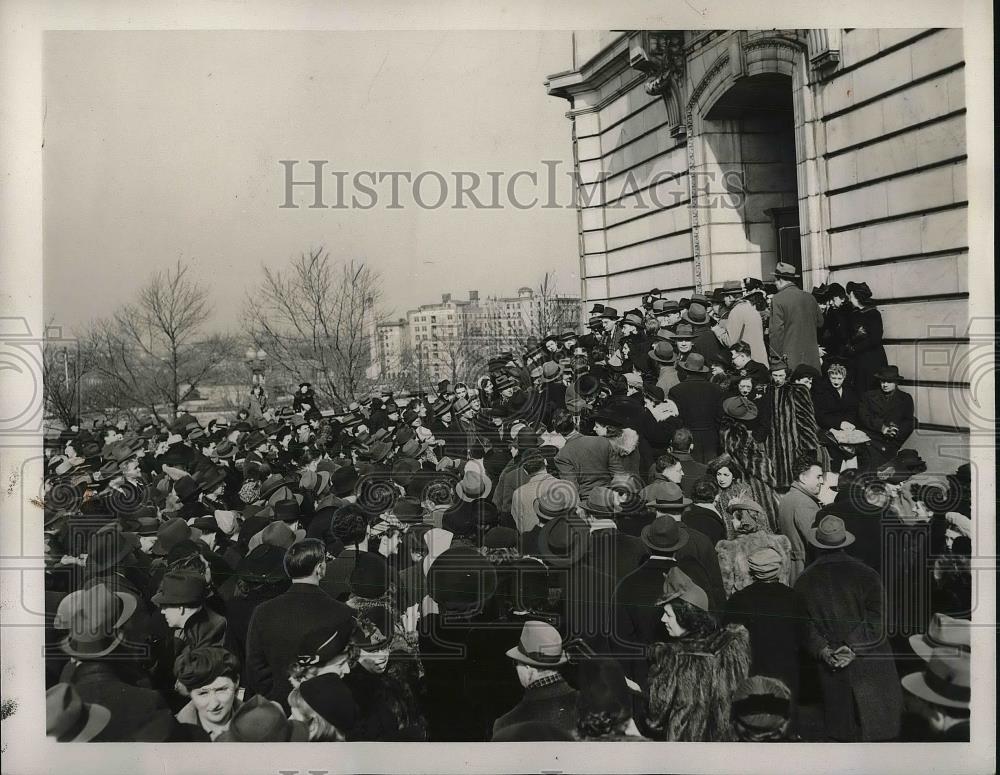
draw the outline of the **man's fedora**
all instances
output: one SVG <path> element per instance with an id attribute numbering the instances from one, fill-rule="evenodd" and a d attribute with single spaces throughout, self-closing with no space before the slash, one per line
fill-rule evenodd
<path id="1" fill-rule="evenodd" d="M 188 525 L 182 517 L 175 517 L 160 525 L 157 532 L 157 538 L 150 550 L 151 555 L 166 556 L 176 545 L 185 540 L 196 540 L 202 535 L 201 531 Z"/>
<path id="2" fill-rule="evenodd" d="M 81 660 L 94 659 L 110 653 L 125 639 L 121 629 L 137 610 L 138 602 L 134 595 L 124 592 L 113 592 L 103 582 L 68 596 L 65 611 L 61 605 L 55 618 L 65 625 L 68 634 L 60 643 L 61 649 L 67 654 Z"/>
<path id="3" fill-rule="evenodd" d="M 935 649 L 926 663 L 925 670 L 906 675 L 901 679 L 902 687 L 915 696 L 932 704 L 952 708 L 968 708 L 971 700 L 971 653 L 963 653 L 956 655 L 950 649 L 940 650 Z"/>
<path id="4" fill-rule="evenodd" d="M 473 548 L 457 545 L 447 549 L 433 559 L 427 573 L 427 587 L 430 595 L 442 612 L 469 615 L 479 613 L 496 592 L 498 580 L 496 572 L 491 562 Z"/>
<path id="5" fill-rule="evenodd" d="M 644 545 L 653 552 L 672 553 L 686 545 L 689 539 L 688 531 L 670 515 L 657 516 L 652 522 L 642 528 L 640 537 Z"/>
<path id="6" fill-rule="evenodd" d="M 705 362 L 705 358 L 699 353 L 690 353 L 687 358 L 683 359 L 679 362 L 679 366 L 684 370 L 691 373 L 708 373 L 709 369 Z"/>
<path id="7" fill-rule="evenodd" d="M 904 378 L 900 374 L 897 366 L 893 365 L 889 365 L 881 368 L 874 372 L 873 377 L 879 381 L 898 383 Z"/>
<path id="8" fill-rule="evenodd" d="M 562 479 L 549 478 L 542 481 L 539 486 L 536 497 L 533 502 L 533 507 L 536 514 L 541 520 L 548 520 L 573 513 L 579 504 L 579 499 L 576 488 Z"/>
<path id="9" fill-rule="evenodd" d="M 668 341 L 658 341 L 649 352 L 649 357 L 658 363 L 666 365 L 672 365 L 675 361 L 675 354 L 672 344 Z"/>
<path id="10" fill-rule="evenodd" d="M 46 736 L 54 739 L 58 742 L 88 742 L 98 736 L 107 726 L 111 719 L 111 711 L 100 704 L 83 702 L 75 687 L 68 683 L 59 683 L 46 691 Z"/>
<path id="11" fill-rule="evenodd" d="M 695 326 L 704 325 L 709 322 L 709 318 L 706 306 L 696 302 L 692 302 L 690 306 L 682 314 L 682 320 Z"/>
<path id="12" fill-rule="evenodd" d="M 692 500 L 685 496 L 680 486 L 672 482 L 657 483 L 658 490 L 655 499 L 649 503 L 659 512 L 673 512 L 680 511 L 692 504 Z"/>
<path id="13" fill-rule="evenodd" d="M 541 381 L 545 383 L 549 383 L 557 381 L 562 376 L 562 369 L 560 365 L 553 361 L 548 361 L 541 366 Z"/>
<path id="14" fill-rule="evenodd" d="M 783 262 L 779 262 L 775 267 L 773 274 L 774 278 L 793 279 L 797 278 L 800 276 L 793 265 Z"/>
<path id="15" fill-rule="evenodd" d="M 971 623 L 967 620 L 953 618 L 942 613 L 935 613 L 931 619 L 927 632 L 910 636 L 909 641 L 915 653 L 925 661 L 929 661 L 935 652 L 940 656 L 956 656 L 970 651 Z"/>
<path id="16" fill-rule="evenodd" d="M 518 645 L 510 649 L 506 653 L 508 657 L 520 663 L 546 669 L 553 669 L 568 662 L 568 658 L 564 651 L 562 638 L 558 631 L 550 624 L 539 621 L 526 621 L 522 630 Z"/>
<path id="17" fill-rule="evenodd" d="M 855 543 L 855 535 L 846 530 L 844 520 L 830 513 L 822 518 L 817 527 L 810 530 L 807 539 L 813 546 L 822 549 L 829 549 L 842 548 Z"/>
<path id="18" fill-rule="evenodd" d="M 589 527 L 585 522 L 570 514 L 564 514 L 552 518 L 542 526 L 538 539 L 539 554 L 545 563 L 551 567 L 566 568 L 576 563 L 586 554 L 588 547 Z"/>
<path id="19" fill-rule="evenodd" d="M 171 571 L 165 574 L 155 595 L 150 599 L 156 606 L 196 606 L 201 604 L 204 600 L 206 588 L 206 581 L 203 575 L 195 571 Z"/>
<path id="20" fill-rule="evenodd" d="M 242 704 L 234 714 L 228 730 L 218 737 L 217 742 L 246 742 L 250 743 L 269 742 L 307 742 L 309 738 L 308 728 L 301 722 L 288 719 L 279 703 L 266 699 L 263 695 L 257 695 Z"/>
<path id="21" fill-rule="evenodd" d="M 488 497 L 492 489 L 492 483 L 490 479 L 478 471 L 473 469 L 465 470 L 463 477 L 455 486 L 455 492 L 460 499 L 466 502 L 470 502 Z"/>
<path id="22" fill-rule="evenodd" d="M 758 410 L 756 404 L 751 400 L 743 396 L 732 396 L 723 401 L 722 407 L 725 414 L 731 418 L 747 422 L 755 420 L 758 415 Z"/>
<path id="23" fill-rule="evenodd" d="M 691 324 L 689 323 L 679 323 L 670 337 L 675 341 L 680 341 L 693 340 L 696 334 Z"/>

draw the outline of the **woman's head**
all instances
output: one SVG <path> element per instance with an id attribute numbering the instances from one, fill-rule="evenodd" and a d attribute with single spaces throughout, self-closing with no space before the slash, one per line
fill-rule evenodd
<path id="1" fill-rule="evenodd" d="M 581 737 L 594 738 L 623 734 L 632 718 L 632 693 L 628 687 L 624 673 L 619 663 L 613 659 L 591 659 L 581 663 L 579 673 L 579 684 L 581 688 L 577 698 L 577 728 Z"/>
<path id="2" fill-rule="evenodd" d="M 182 694 L 189 696 L 201 720 L 217 725 L 226 723 L 232 715 L 239 682 L 240 667 L 238 658 L 226 649 L 215 647 L 201 647 L 183 651 L 175 660 L 174 669 L 178 687 Z"/>
<path id="3" fill-rule="evenodd" d="M 661 619 L 670 637 L 677 638 L 690 635 L 698 637 L 710 634 L 718 629 L 718 623 L 714 616 L 709 612 L 680 598 L 676 598 L 663 605 L 663 614 Z"/>
<path id="4" fill-rule="evenodd" d="M 707 468 L 708 473 L 715 478 L 717 485 L 724 490 L 729 488 L 737 478 L 737 470 L 733 458 L 727 454 L 723 454 L 710 461 Z"/>

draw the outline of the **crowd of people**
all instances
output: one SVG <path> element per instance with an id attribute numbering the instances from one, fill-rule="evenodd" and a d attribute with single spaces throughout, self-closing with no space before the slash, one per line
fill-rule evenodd
<path id="1" fill-rule="evenodd" d="M 48 735 L 61 741 L 796 741 L 967 740 L 970 730 L 971 468 L 933 473 L 907 442 L 915 426 L 913 402 L 882 346 L 881 316 L 864 282 L 801 290 L 794 268 L 779 263 L 772 284 L 751 278 L 726 283 L 712 294 L 672 300 L 654 289 L 631 311 L 594 304 L 585 331 L 555 332 L 492 358 L 480 379 L 402 395 L 384 393 L 342 408 L 325 407 L 305 382 L 288 406 L 267 406 L 263 389 L 234 417 L 89 421 L 47 441 L 44 510 L 46 549 L 46 670 Z"/>

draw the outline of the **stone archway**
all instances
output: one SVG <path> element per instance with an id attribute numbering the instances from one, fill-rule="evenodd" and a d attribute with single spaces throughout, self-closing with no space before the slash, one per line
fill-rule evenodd
<path id="1" fill-rule="evenodd" d="M 728 279 L 754 275 L 767 279 L 778 259 L 802 266 L 804 286 L 825 267 L 818 201 L 811 201 L 821 188 L 814 183 L 820 172 L 806 128 L 815 110 L 807 83 L 807 43 L 795 32 L 738 31 L 720 39 L 700 78 L 691 83 L 686 108 L 692 190 L 692 216 L 696 274 L 700 286 L 713 287 Z"/>

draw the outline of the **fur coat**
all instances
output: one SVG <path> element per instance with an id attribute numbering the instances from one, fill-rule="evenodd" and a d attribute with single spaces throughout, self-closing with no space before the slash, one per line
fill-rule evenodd
<path id="1" fill-rule="evenodd" d="M 640 472 L 639 436 L 636 430 L 629 428 L 624 428 L 619 436 L 607 437 L 610 444 L 613 461 L 612 470 L 630 473 L 639 476 Z"/>
<path id="2" fill-rule="evenodd" d="M 648 720 L 651 731 L 662 741 L 727 742 L 735 739 L 730 720 L 733 697 L 738 687 L 749 676 L 751 656 L 748 631 L 743 625 L 729 624 L 704 637 L 688 636 L 653 645 L 650 656 L 648 698 Z"/>

